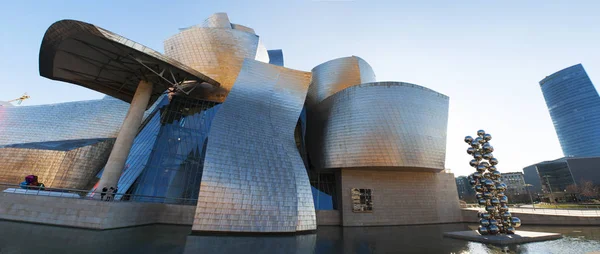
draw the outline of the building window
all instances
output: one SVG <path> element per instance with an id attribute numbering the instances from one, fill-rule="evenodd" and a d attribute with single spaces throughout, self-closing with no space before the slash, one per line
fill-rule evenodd
<path id="1" fill-rule="evenodd" d="M 352 188 L 351 192 L 352 196 L 353 212 L 372 212 L 373 210 L 372 193 L 372 189 L 362 189 Z"/>

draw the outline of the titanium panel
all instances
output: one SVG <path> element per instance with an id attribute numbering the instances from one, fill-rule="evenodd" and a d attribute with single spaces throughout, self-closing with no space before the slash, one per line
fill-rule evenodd
<path id="1" fill-rule="evenodd" d="M 242 67 L 243 62 L 245 58 L 256 59 L 259 41 L 259 37 L 255 34 L 230 28 L 192 27 L 171 37 L 164 42 L 165 54 L 166 55 L 218 81 L 221 86 L 210 91 L 211 96 L 208 100 L 219 102 L 223 101 L 231 89 Z"/>
<path id="2" fill-rule="evenodd" d="M 270 61 L 268 52 L 266 48 L 261 39 L 259 39 L 256 55 L 255 60 L 260 61 L 265 63 L 269 63 Z"/>
<path id="3" fill-rule="evenodd" d="M 23 181 L 25 176 L 32 174 L 37 175 L 41 183 L 48 187 L 58 188 L 86 189 L 91 187 L 99 170 L 103 167 L 107 160 L 115 139 L 102 139 L 89 145 L 76 148 L 69 150 L 53 150 L 26 148 L 0 148 L 0 182 L 17 184 Z"/>
<path id="4" fill-rule="evenodd" d="M 232 27 L 229 19 L 227 14 L 225 13 L 215 13 L 210 16 L 200 25 L 201 27 L 214 28 L 227 28 L 231 29 Z"/>
<path id="5" fill-rule="evenodd" d="M 127 112 L 129 104 L 119 100 L 92 100 L 88 101 L 83 101 L 33 106 L 9 107 L 0 107 L 0 146 L 15 144 L 55 141 L 106 138 L 115 138 L 119 130 Z"/>
<path id="6" fill-rule="evenodd" d="M 222 231 L 245 232 L 292 232 L 316 229 L 316 220 L 310 185 L 307 173 L 294 140 L 294 132 L 306 95 L 312 74 L 246 59 L 231 93 L 216 115 L 211 128 L 197 208 L 192 231 Z"/>
<path id="7" fill-rule="evenodd" d="M 307 97 L 307 106 L 310 108 L 324 100 L 330 96 L 346 88 L 356 85 L 369 82 L 375 82 L 375 75 L 370 65 L 365 61 L 359 57 L 355 56 L 339 58 L 321 64 L 312 69 L 313 76 Z"/>
<path id="8" fill-rule="evenodd" d="M 283 52 L 281 49 L 277 49 L 275 50 L 269 50 L 267 51 L 269 56 L 269 63 L 275 65 L 280 66 L 284 66 L 284 63 Z"/>
<path id="9" fill-rule="evenodd" d="M 350 87 L 343 90 L 322 101 L 315 109 L 314 114 L 319 125 L 309 129 L 308 141 L 312 164 L 317 168 L 388 167 L 399 167 L 437 171 L 444 169 L 449 100 L 447 96 L 417 85 L 399 82 L 373 82 Z"/>
<path id="10" fill-rule="evenodd" d="M 589 157 L 600 156 L 600 97 L 585 70 L 580 63 L 557 72 L 547 77 L 540 82 L 541 89 L 563 152 L 564 156 L 569 157 Z"/>
<path id="11" fill-rule="evenodd" d="M 39 69 L 40 75 L 50 79 L 72 83 L 115 97 L 127 102 L 131 101 L 139 83 L 143 79 L 153 84 L 153 91 L 149 104 L 153 104 L 166 89 L 184 81 L 194 81 L 205 85 L 204 91 L 215 89 L 220 84 L 201 73 L 155 51 L 147 47 L 109 31 L 84 22 L 72 20 L 61 20 L 51 25 L 44 35 L 40 49 L 39 60 Z"/>

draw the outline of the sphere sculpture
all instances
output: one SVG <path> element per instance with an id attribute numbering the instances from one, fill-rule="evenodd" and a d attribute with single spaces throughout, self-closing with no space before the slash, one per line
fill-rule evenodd
<path id="1" fill-rule="evenodd" d="M 470 166 L 474 167 L 476 171 L 468 177 L 470 183 L 474 188 L 476 192 L 477 203 L 486 209 L 478 213 L 479 221 L 480 225 L 478 231 L 481 235 L 510 234 L 514 234 L 516 230 L 521 224 L 520 219 L 511 215 L 508 209 L 508 199 L 504 193 L 507 187 L 501 180 L 501 174 L 497 169 L 498 160 L 494 157 L 492 153 L 494 149 L 489 142 L 493 137 L 483 130 L 478 130 L 476 139 L 470 136 L 466 136 L 464 140 L 470 147 L 467 149 L 467 153 L 473 156 L 473 160 L 469 161 Z"/>

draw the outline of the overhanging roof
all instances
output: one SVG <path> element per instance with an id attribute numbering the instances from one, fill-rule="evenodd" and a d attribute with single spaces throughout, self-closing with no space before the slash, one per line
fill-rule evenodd
<path id="1" fill-rule="evenodd" d="M 144 79 L 154 83 L 154 89 L 149 106 L 169 87 L 178 87 L 184 82 L 195 81 L 207 90 L 207 94 L 211 90 L 220 86 L 218 82 L 187 66 L 142 45 L 104 29 L 84 22 L 72 20 L 61 20 L 51 25 L 46 32 L 42 41 L 39 58 L 39 67 L 40 75 L 47 78 L 76 84 L 111 96 L 127 102 L 131 102 L 139 81 Z"/>

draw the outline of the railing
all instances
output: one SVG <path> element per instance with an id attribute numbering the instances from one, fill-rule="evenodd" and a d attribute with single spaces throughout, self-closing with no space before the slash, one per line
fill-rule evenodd
<path id="1" fill-rule="evenodd" d="M 97 190 L 93 192 L 90 190 L 70 189 L 66 188 L 54 188 L 34 186 L 26 186 L 26 190 L 17 184 L 0 183 L 0 191 L 4 193 L 9 193 L 27 195 L 45 196 L 50 197 L 80 199 L 91 200 L 101 202 L 134 202 L 159 203 L 185 205 L 196 205 L 198 199 L 184 198 L 162 197 L 154 196 L 127 194 L 121 194 L 117 193 L 113 194 L 110 190 L 103 195 L 101 190 Z"/>
<path id="2" fill-rule="evenodd" d="M 563 208 L 558 205 L 554 205 L 554 207 L 547 207 L 549 204 L 539 204 L 546 207 L 538 207 L 538 204 L 535 204 L 535 207 L 522 207 L 522 205 L 509 205 L 509 212 L 521 213 L 536 214 L 541 214 L 558 215 L 592 217 L 600 216 L 600 206 L 596 205 L 584 205 L 586 204 L 579 205 L 575 208 Z M 467 204 L 466 209 L 474 210 L 475 209 L 479 209 L 483 210 L 485 207 L 477 204 Z"/>

